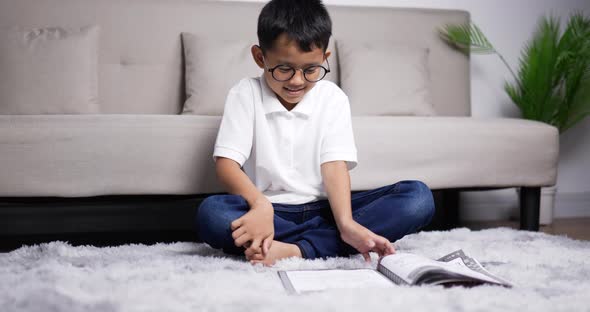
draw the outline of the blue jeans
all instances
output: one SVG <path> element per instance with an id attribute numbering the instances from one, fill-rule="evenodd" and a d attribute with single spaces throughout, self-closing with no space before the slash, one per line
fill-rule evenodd
<path id="1" fill-rule="evenodd" d="M 423 182 L 408 180 L 371 190 L 351 194 L 351 202 L 353 219 L 376 234 L 384 237 L 393 242 L 428 225 L 433 217 L 435 208 L 431 190 Z M 272 204 L 274 209 L 274 240 L 297 245 L 301 251 L 303 258 L 309 259 L 339 256 L 347 256 L 358 253 L 354 248 L 342 241 L 332 213 L 328 199 L 302 204 Z M 249 211 L 249 207 L 243 196 L 229 194 L 227 195 L 214 195 L 206 198 L 199 207 L 196 218 L 200 238 L 214 248 L 220 249 L 229 254 L 243 255 L 245 248 L 235 246 L 230 225 L 235 220 Z"/>

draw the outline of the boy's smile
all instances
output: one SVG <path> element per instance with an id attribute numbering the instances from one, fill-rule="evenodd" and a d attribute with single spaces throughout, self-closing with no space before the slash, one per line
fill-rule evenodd
<path id="1" fill-rule="evenodd" d="M 265 56 L 259 46 L 254 45 L 251 50 L 255 61 L 259 67 L 264 69 L 264 77 L 268 86 L 272 89 L 283 106 L 289 111 L 294 108 L 296 104 L 300 102 L 304 95 L 315 86 L 315 82 L 310 82 L 306 80 L 303 73 L 305 69 L 313 65 L 321 65 L 330 56 L 331 52 L 327 50 L 324 55 L 323 49 L 312 46 L 312 50 L 309 52 L 302 51 L 295 40 L 290 40 L 286 34 L 281 34 L 274 43 L 272 50 L 267 51 Z M 291 66 L 296 69 L 294 75 L 289 80 L 283 81 L 277 81 L 268 70 L 279 65 Z M 276 70 L 275 76 L 280 75 L 283 70 L 283 66 L 279 66 Z"/>

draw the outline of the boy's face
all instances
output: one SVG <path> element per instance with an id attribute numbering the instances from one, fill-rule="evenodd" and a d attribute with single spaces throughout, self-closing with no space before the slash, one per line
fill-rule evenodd
<path id="1" fill-rule="evenodd" d="M 291 110 L 315 84 L 315 82 L 310 82 L 305 79 L 303 71 L 310 66 L 315 65 L 322 65 L 326 59 L 331 55 L 330 51 L 323 52 L 322 48 L 312 47 L 311 52 L 305 52 L 300 49 L 296 41 L 289 39 L 285 33 L 278 37 L 273 46 L 272 50 L 267 51 L 265 56 L 259 46 L 254 45 L 251 50 L 255 61 L 260 68 L 264 69 L 264 77 L 268 86 L 273 90 L 279 100 L 287 110 Z M 278 65 L 288 65 L 296 69 L 295 73 L 292 78 L 286 81 L 277 81 L 268 70 Z"/>

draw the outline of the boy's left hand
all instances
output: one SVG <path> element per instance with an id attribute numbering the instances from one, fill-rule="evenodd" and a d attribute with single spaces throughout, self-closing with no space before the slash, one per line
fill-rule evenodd
<path id="1" fill-rule="evenodd" d="M 381 257 L 395 253 L 395 249 L 389 240 L 374 233 L 365 227 L 353 220 L 350 221 L 341 225 L 340 228 L 341 239 L 348 244 L 353 247 L 361 253 L 366 261 L 369 262 L 370 258 L 369 252 L 372 251 L 378 253 L 380 257 Z"/>
<path id="2" fill-rule="evenodd" d="M 273 219 L 274 211 L 271 203 L 263 200 L 262 202 L 256 202 L 246 214 L 235 220 L 231 223 L 232 237 L 236 246 L 255 250 L 258 253 L 266 255 L 272 243 L 274 236 L 274 226 Z"/>

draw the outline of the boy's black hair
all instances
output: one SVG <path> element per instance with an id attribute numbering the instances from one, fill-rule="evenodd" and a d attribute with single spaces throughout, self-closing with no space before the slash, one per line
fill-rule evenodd
<path id="1" fill-rule="evenodd" d="M 263 53 L 268 50 L 272 50 L 274 42 L 281 34 L 286 33 L 289 39 L 294 40 L 298 43 L 300 49 L 306 52 L 310 52 L 313 47 L 321 48 L 325 52 L 327 48 L 331 34 L 332 24 L 330 17 L 326 8 L 320 0 L 272 0 L 264 6 L 259 15 L 257 32 L 259 43 Z"/>

